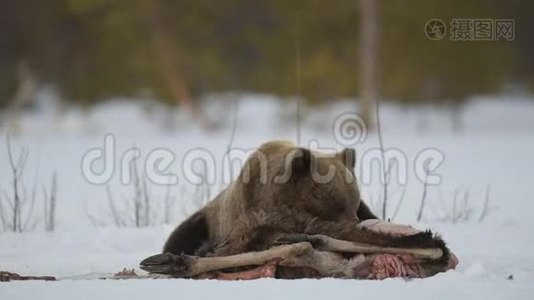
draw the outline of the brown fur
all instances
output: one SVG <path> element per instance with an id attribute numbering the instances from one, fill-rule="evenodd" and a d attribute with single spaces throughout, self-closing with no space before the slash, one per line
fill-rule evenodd
<path id="1" fill-rule="evenodd" d="M 385 234 L 368 231 L 355 227 L 360 221 L 374 216 L 361 200 L 354 172 L 355 150 L 346 149 L 334 156 L 327 157 L 322 153 L 299 148 L 289 142 L 273 141 L 262 145 L 246 162 L 238 178 L 206 206 L 183 223 L 172 233 L 164 247 L 163 252 L 205 255 L 209 248 L 210 255 L 225 256 L 250 251 L 267 249 L 279 238 L 292 233 L 321 234 L 340 239 L 391 247 L 440 247 L 446 249 L 443 241 L 428 232 L 406 237 L 395 237 Z M 334 170 L 333 180 L 319 183 L 312 175 L 315 169 L 320 174 L 327 174 L 329 169 Z M 286 278 L 295 276 L 286 274 Z"/>

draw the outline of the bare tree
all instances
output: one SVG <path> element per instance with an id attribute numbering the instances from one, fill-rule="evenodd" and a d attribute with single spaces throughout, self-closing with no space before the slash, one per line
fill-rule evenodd
<path id="1" fill-rule="evenodd" d="M 194 101 L 193 101 L 182 70 L 183 63 L 180 60 L 179 56 L 181 52 L 179 47 L 175 44 L 173 37 L 173 33 L 168 30 L 173 26 L 168 26 L 168 19 L 162 4 L 162 0 L 151 1 L 150 33 L 152 49 L 156 58 L 161 73 L 172 96 L 174 101 L 180 102 L 186 110 L 190 112 L 194 120 L 200 124 L 203 129 L 210 129 L 214 125 L 208 121 Z"/>
<path id="2" fill-rule="evenodd" d="M 361 46 L 359 59 L 360 71 L 361 111 L 364 119 L 371 129 L 374 124 L 372 121 L 372 111 L 373 103 L 376 103 L 378 96 L 378 52 L 379 46 L 379 1 L 373 0 L 360 0 L 361 10 L 360 43 Z"/>
<path id="3" fill-rule="evenodd" d="M 387 215 L 388 197 L 389 170 L 386 166 L 387 163 L 385 157 L 385 153 L 381 131 L 380 123 L 378 120 L 379 120 L 379 116 L 377 115 L 377 129 L 379 140 L 379 145 L 381 154 L 382 164 L 382 172 L 384 177 L 384 181 L 382 185 L 383 190 L 382 193 L 382 219 L 386 219 Z M 378 110 L 377 108 L 377 112 L 378 114 Z"/>
<path id="4" fill-rule="evenodd" d="M 297 138 L 296 144 L 300 146 L 301 142 L 301 108 L 302 104 L 301 93 L 301 36 L 301 13 L 299 12 L 296 17 L 297 26 L 296 30 L 295 47 L 295 77 L 296 99 L 296 140 Z"/>
<path id="5" fill-rule="evenodd" d="M 360 52 L 359 62 L 360 68 L 360 89 L 361 113 L 370 130 L 373 126 L 371 109 L 375 103 L 376 123 L 383 164 L 383 173 L 384 177 L 382 205 L 381 214 L 383 219 L 386 219 L 387 215 L 388 189 L 387 184 L 388 178 L 384 150 L 383 140 L 380 125 L 378 90 L 378 66 L 379 32 L 379 1 L 371 0 L 360 0 L 361 11 Z"/>

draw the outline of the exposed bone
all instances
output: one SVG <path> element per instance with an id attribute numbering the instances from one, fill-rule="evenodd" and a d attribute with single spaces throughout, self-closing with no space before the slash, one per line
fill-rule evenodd
<path id="1" fill-rule="evenodd" d="M 363 243 L 341 240 L 322 235 L 311 235 L 306 237 L 310 241 L 317 241 L 314 243 L 316 249 L 324 251 L 370 254 L 410 254 L 417 258 L 439 259 L 444 254 L 441 248 L 405 248 L 381 247 Z"/>
<path id="2" fill-rule="evenodd" d="M 275 262 L 272 262 L 265 265 L 259 266 L 249 270 L 244 271 L 225 273 L 227 272 L 218 272 L 213 278 L 221 280 L 249 280 L 263 278 L 275 278 L 277 266 Z"/>
<path id="3" fill-rule="evenodd" d="M 229 268 L 254 265 L 263 265 L 272 260 L 279 259 L 280 261 L 279 265 L 285 265 L 284 261 L 295 256 L 302 255 L 307 252 L 313 252 L 313 249 L 309 243 L 297 243 L 295 244 L 278 246 L 267 250 L 255 252 L 248 252 L 236 255 L 215 257 L 191 257 L 191 260 L 185 260 L 190 262 L 189 263 L 185 276 L 194 276 L 202 273 Z"/>

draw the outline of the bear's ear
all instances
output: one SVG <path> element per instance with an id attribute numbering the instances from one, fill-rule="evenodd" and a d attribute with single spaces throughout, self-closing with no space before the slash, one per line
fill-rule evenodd
<path id="1" fill-rule="evenodd" d="M 290 165 L 292 169 L 292 174 L 301 174 L 305 173 L 310 172 L 311 158 L 312 155 L 310 150 L 305 148 L 297 148 L 290 153 Z"/>
<path id="2" fill-rule="evenodd" d="M 356 153 L 355 149 L 351 148 L 345 148 L 340 152 L 336 155 L 345 165 L 349 170 L 353 171 L 355 167 L 356 159 Z"/>

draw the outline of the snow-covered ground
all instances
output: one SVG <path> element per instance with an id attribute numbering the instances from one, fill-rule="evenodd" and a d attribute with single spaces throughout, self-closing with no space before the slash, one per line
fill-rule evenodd
<path id="1" fill-rule="evenodd" d="M 195 298 L 215 297 L 226 298 L 314 298 L 370 296 L 379 299 L 401 295 L 405 298 L 451 298 L 532 299 L 534 292 L 534 229 L 532 185 L 534 177 L 534 100 L 501 97 L 472 99 L 460 115 L 463 125 L 461 133 L 451 131 L 451 114 L 443 108 L 425 107 L 403 107 L 392 104 L 383 105 L 381 111 L 385 148 L 400 154 L 406 165 L 400 169 L 406 180 L 405 184 L 396 174 L 389 190 L 388 216 L 392 216 L 404 189 L 404 197 L 394 221 L 433 229 L 441 234 L 461 261 L 457 269 L 423 280 L 390 279 L 383 281 L 363 281 L 326 279 L 286 281 L 265 279 L 248 282 L 229 282 L 178 280 L 97 280 L 125 268 L 136 268 L 140 260 L 159 251 L 172 228 L 198 205 L 198 193 L 185 172 L 184 159 L 194 151 L 203 155 L 210 152 L 215 181 L 210 188 L 213 195 L 224 183 L 222 179 L 224 157 L 230 140 L 233 116 L 238 113 L 233 148 L 251 149 L 270 139 L 295 139 L 294 104 L 279 104 L 273 97 L 256 95 L 214 96 L 206 106 L 207 114 L 219 127 L 207 133 L 195 127 L 184 112 L 173 112 L 151 104 L 135 104 L 119 100 L 100 105 L 88 111 L 55 109 L 51 97 L 44 94 L 41 101 L 49 103 L 41 109 L 23 114 L 15 128 L 19 133 L 10 138 L 15 155 L 23 147 L 29 148 L 29 157 L 23 179 L 30 195 L 34 182 L 39 182 L 33 219 L 37 222 L 34 231 L 21 234 L 0 232 L 0 269 L 27 275 L 55 275 L 60 282 L 13 282 L 0 284 L 0 299 L 59 299 L 113 297 L 146 298 L 152 296 Z M 152 202 L 151 226 L 146 228 L 118 228 L 113 225 L 105 186 L 89 183 L 82 169 L 82 159 L 87 152 L 96 147 L 102 147 L 106 133 L 112 133 L 115 143 L 115 170 L 108 184 L 120 211 L 131 216 L 131 202 L 134 192 L 133 186 L 121 183 L 121 158 L 131 146 L 139 149 L 142 163 L 155 150 L 171 150 L 174 156 L 169 172 L 178 175 L 179 184 L 170 187 L 147 182 Z M 340 149 L 349 142 L 334 138 L 333 125 L 341 114 L 358 109 L 349 101 L 307 110 L 303 123 L 301 145 L 317 140 L 320 147 Z M 362 142 L 355 145 L 358 153 L 358 174 L 369 179 L 360 183 L 363 196 L 378 213 L 381 187 L 377 168 L 366 164 L 378 144 L 376 135 L 370 132 Z M 428 186 L 427 199 L 422 222 L 415 222 L 425 183 L 416 176 L 415 168 L 424 153 L 443 154 L 443 162 L 433 173 L 442 177 L 440 185 Z M 43 232 L 42 184 L 49 189 L 52 172 L 57 172 L 58 187 L 57 228 L 55 232 Z M 3 200 L 11 195 L 11 176 L 5 146 L 6 140 L 3 134 L 0 138 L 0 189 Z M 173 205 L 171 214 L 164 216 L 164 197 L 169 190 Z M 488 186 L 490 192 L 488 212 L 480 223 Z M 168 113 L 175 113 L 174 122 L 169 122 Z M 97 160 L 95 168 L 104 166 Z"/>

